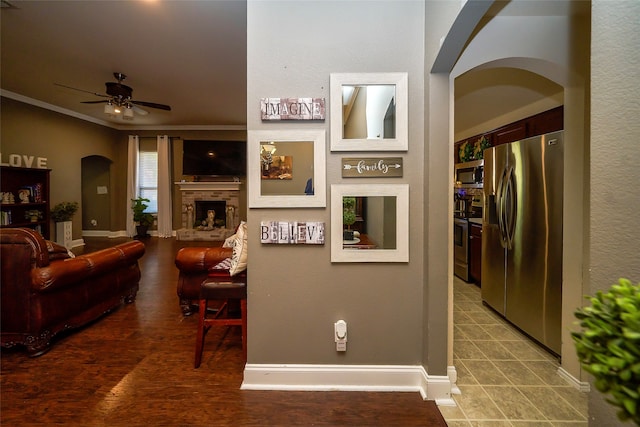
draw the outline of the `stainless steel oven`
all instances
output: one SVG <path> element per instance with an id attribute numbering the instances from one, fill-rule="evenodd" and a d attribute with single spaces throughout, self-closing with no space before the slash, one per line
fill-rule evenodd
<path id="1" fill-rule="evenodd" d="M 454 218 L 453 238 L 454 244 L 454 274 L 467 282 L 469 279 L 469 237 L 468 220 L 465 218 Z"/>

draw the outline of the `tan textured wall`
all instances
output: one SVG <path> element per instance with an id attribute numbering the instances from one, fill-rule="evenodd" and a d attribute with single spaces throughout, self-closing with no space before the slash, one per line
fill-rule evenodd
<path id="1" fill-rule="evenodd" d="M 614 3 L 600 0 L 592 2 L 591 89 L 591 160 L 590 271 L 590 294 L 609 288 L 619 277 L 625 277 L 640 284 L 640 177 L 637 155 L 640 136 L 640 84 L 640 30 L 640 3 L 636 1 L 618 1 Z M 606 403 L 600 393 L 594 391 L 589 395 L 590 426 L 612 425 L 613 420 L 617 420 L 613 406 Z"/>
<path id="2" fill-rule="evenodd" d="M 112 171 L 118 172 L 120 166 L 117 154 L 118 132 L 114 130 L 7 98 L 1 97 L 2 113 L 0 117 L 1 150 L 3 154 L 15 153 L 47 157 L 47 167 L 52 169 L 50 197 L 51 206 L 63 201 L 74 201 L 81 202 L 81 158 L 92 155 L 99 155 L 114 161 Z M 73 240 L 82 239 L 82 212 L 80 211 L 73 217 Z M 125 187 L 114 187 L 109 189 L 112 201 L 123 197 Z M 56 230 L 53 223 L 52 230 Z"/>
<path id="3" fill-rule="evenodd" d="M 31 154 L 48 158 L 48 167 L 52 169 L 51 178 L 51 199 L 52 205 L 61 201 L 81 201 L 81 158 L 89 156 L 101 156 L 111 161 L 109 193 L 110 214 L 103 218 L 109 218 L 110 224 L 104 224 L 100 219 L 98 227 L 83 228 L 90 231 L 105 230 L 117 233 L 122 232 L 126 229 L 126 215 L 131 203 L 126 199 L 127 142 L 129 133 L 140 135 L 141 139 L 153 141 L 160 134 L 167 134 L 172 138 L 174 167 L 172 172 L 174 177 L 182 178 L 182 139 L 213 139 L 246 140 L 246 130 L 188 130 L 156 131 L 150 130 L 130 132 L 116 130 L 74 118 L 7 98 L 2 97 L 2 112 L 0 120 L 1 149 L 3 153 L 18 153 Z M 176 187 L 173 194 L 174 203 L 173 222 L 174 230 L 181 227 L 180 217 L 181 213 L 180 193 Z M 80 210 L 73 219 L 73 239 L 82 239 L 82 211 Z M 240 194 L 240 210 L 243 220 L 246 210 L 246 185 L 243 185 Z"/>

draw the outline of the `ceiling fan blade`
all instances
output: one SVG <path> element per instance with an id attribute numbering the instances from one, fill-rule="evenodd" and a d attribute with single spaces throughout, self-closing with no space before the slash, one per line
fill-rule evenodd
<path id="1" fill-rule="evenodd" d="M 149 112 L 135 105 L 132 105 L 132 108 L 136 114 L 143 115 L 148 115 L 149 113 Z"/>
<path id="2" fill-rule="evenodd" d="M 131 103 L 153 108 L 169 111 L 171 111 L 171 107 L 167 105 L 149 102 L 143 101 L 133 101 L 132 99 Z"/>
<path id="3" fill-rule="evenodd" d="M 108 95 L 102 94 L 91 91 L 88 91 L 86 90 L 73 87 L 57 83 L 54 83 L 54 85 L 55 85 L 66 88 L 82 92 L 92 94 L 96 96 L 103 97 L 111 97 Z"/>
<path id="4" fill-rule="evenodd" d="M 107 100 L 101 100 L 97 101 L 81 101 L 81 103 L 92 104 L 102 103 L 106 103 L 109 101 Z"/>

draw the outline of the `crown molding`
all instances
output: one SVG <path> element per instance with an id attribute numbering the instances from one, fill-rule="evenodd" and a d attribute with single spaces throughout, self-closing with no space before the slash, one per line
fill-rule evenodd
<path id="1" fill-rule="evenodd" d="M 109 128 L 122 131 L 173 131 L 190 130 L 194 131 L 221 130 L 229 131 L 234 130 L 243 131 L 247 129 L 246 125 L 161 125 L 157 126 L 147 125 L 128 125 L 124 126 L 115 124 L 107 121 L 97 119 L 93 117 L 78 113 L 74 111 L 41 101 L 19 94 L 4 89 L 0 89 L 0 96 L 52 111 Z"/>
<path id="2" fill-rule="evenodd" d="M 4 97 L 19 101 L 31 105 L 66 115 L 106 127 L 115 128 L 111 123 L 101 120 L 60 107 L 19 94 L 6 90 L 0 88 L 0 95 Z"/>

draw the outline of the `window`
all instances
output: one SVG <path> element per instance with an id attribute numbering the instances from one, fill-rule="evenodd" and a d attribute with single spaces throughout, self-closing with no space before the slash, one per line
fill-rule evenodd
<path id="1" fill-rule="evenodd" d="M 139 196 L 150 200 L 147 208 L 144 212 L 151 213 L 157 213 L 158 209 L 158 205 L 157 201 L 158 195 L 158 156 L 157 151 L 143 151 L 142 143 L 139 154 L 138 177 L 138 192 Z"/>

